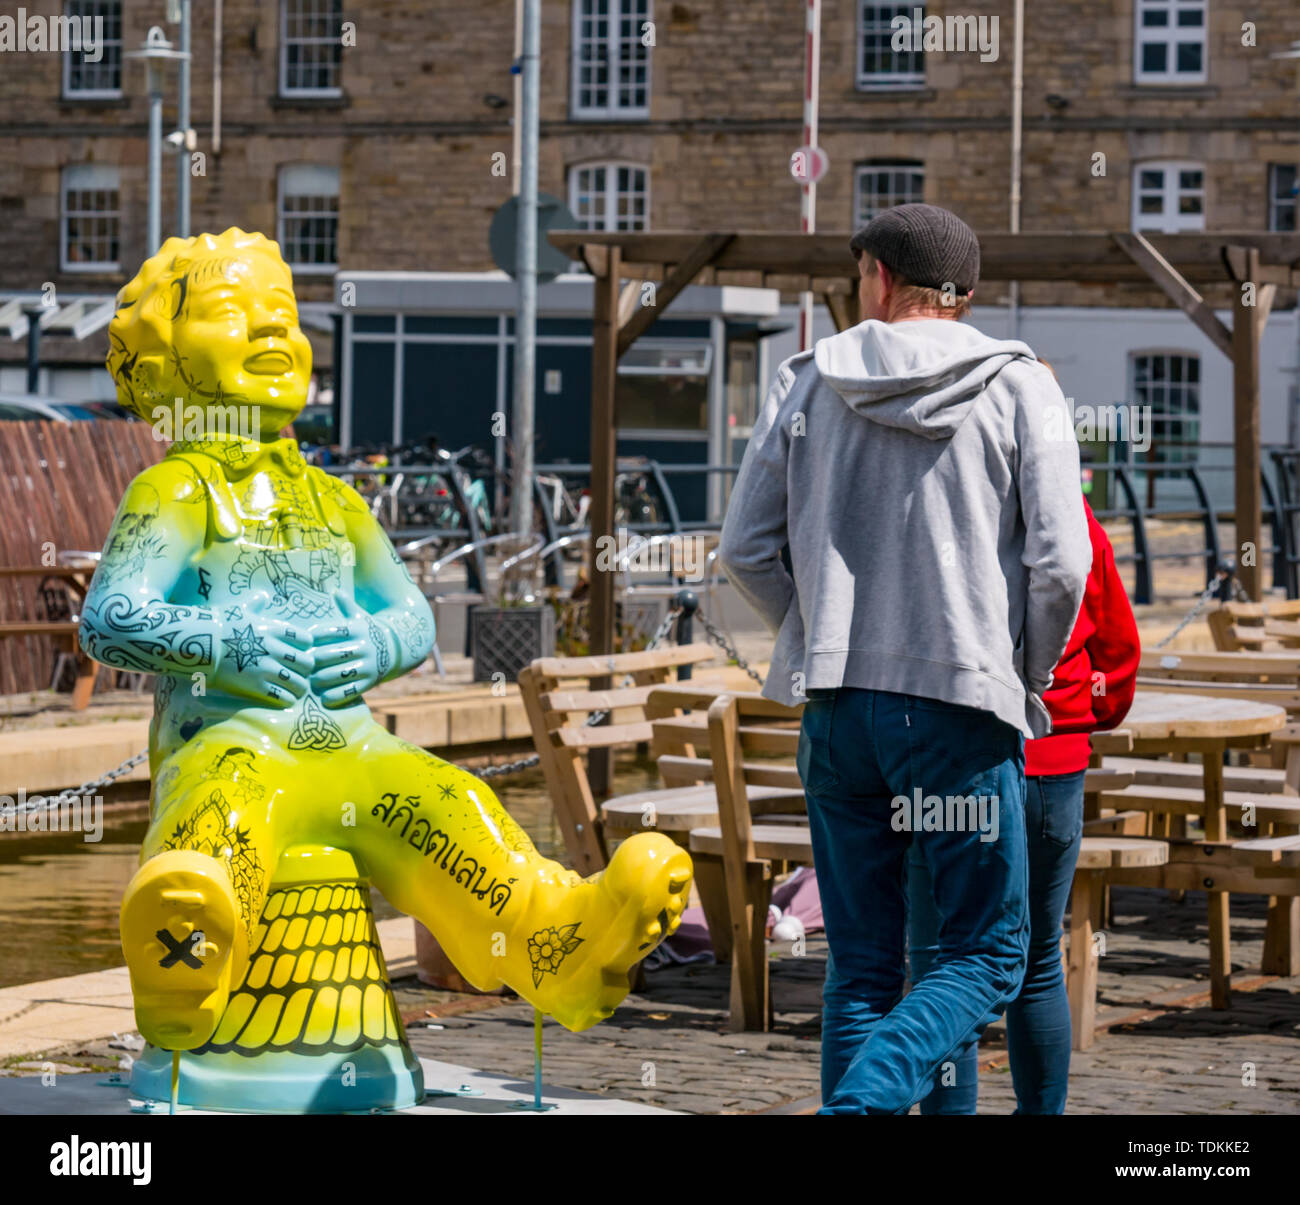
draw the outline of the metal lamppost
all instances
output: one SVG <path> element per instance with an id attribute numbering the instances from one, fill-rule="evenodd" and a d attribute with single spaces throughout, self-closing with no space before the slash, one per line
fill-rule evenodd
<path id="1" fill-rule="evenodd" d="M 540 27 L 540 0 L 523 0 L 522 54 L 520 58 L 522 108 L 514 114 L 520 137 L 519 203 L 516 260 L 518 287 L 513 428 L 515 445 L 510 520 L 511 529 L 526 540 L 532 529 L 533 503 L 535 400 L 535 340 L 537 307 L 539 87 Z"/>
<path id="2" fill-rule="evenodd" d="M 192 0 L 168 0 L 168 20 L 180 26 L 180 51 L 177 106 L 177 131 L 170 137 L 177 154 L 177 236 L 187 239 L 191 233 L 191 178 L 188 152 L 195 148 L 194 134 L 191 128 L 191 34 Z"/>
<path id="3" fill-rule="evenodd" d="M 150 108 L 149 125 L 149 178 L 147 252 L 149 256 L 155 254 L 161 245 L 161 180 L 163 100 L 166 68 L 171 63 L 189 60 L 189 53 L 174 49 L 161 28 L 156 26 L 151 28 L 141 49 L 128 53 L 125 57 L 143 60 L 147 67 Z"/>

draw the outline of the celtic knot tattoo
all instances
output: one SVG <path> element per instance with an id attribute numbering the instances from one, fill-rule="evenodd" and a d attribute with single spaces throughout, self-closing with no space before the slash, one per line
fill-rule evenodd
<path id="1" fill-rule="evenodd" d="M 347 742 L 340 728 L 311 697 L 306 696 L 303 709 L 288 740 L 288 748 L 294 750 L 306 749 L 318 751 L 329 751 L 344 748 Z"/>
<path id="2" fill-rule="evenodd" d="M 379 677 L 382 681 L 391 668 L 391 658 L 387 639 L 383 628 L 374 618 L 368 618 L 369 637 L 376 650 Z"/>

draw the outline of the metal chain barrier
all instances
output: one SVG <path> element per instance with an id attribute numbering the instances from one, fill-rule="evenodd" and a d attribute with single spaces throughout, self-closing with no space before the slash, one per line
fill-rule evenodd
<path id="1" fill-rule="evenodd" d="M 1191 609 L 1168 635 L 1153 645 L 1155 649 L 1163 648 L 1172 642 L 1175 637 L 1203 612 L 1210 600 L 1215 597 L 1221 588 L 1222 582 L 1217 580 L 1204 590 Z"/>
<path id="2" fill-rule="evenodd" d="M 711 622 L 702 611 L 697 611 L 695 616 L 703 626 L 709 639 L 726 653 L 729 659 L 733 660 L 753 680 L 762 686 L 764 682 L 762 677 L 739 652 L 735 645 L 719 627 Z"/>
<path id="3" fill-rule="evenodd" d="M 111 771 L 76 788 L 65 790 L 54 796 L 39 796 L 27 799 L 22 807 L 24 812 L 35 812 L 39 810 L 56 811 L 65 803 L 88 796 L 92 796 L 124 775 L 149 757 L 147 748 L 129 758 Z"/>

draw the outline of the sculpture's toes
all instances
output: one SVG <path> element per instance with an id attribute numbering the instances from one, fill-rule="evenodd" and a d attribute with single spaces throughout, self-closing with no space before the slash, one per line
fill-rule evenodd
<path id="1" fill-rule="evenodd" d="M 138 1026 L 146 1040 L 165 1050 L 189 1050 L 203 1045 L 214 1033 L 229 995 L 238 920 L 236 900 L 224 867 L 214 857 L 191 851 L 174 850 L 161 853 L 144 864 L 134 876 L 123 899 L 120 922 L 121 941 L 130 973 Z"/>
<path id="2" fill-rule="evenodd" d="M 610 1016 L 630 991 L 628 971 L 678 927 L 688 899 L 694 869 L 688 853 L 662 834 L 642 833 L 630 838 L 616 850 L 595 891 L 588 896 L 591 925 L 585 926 L 592 935 L 590 947 L 575 967 L 573 983 L 548 1010 L 568 1028 L 580 1031 Z"/>

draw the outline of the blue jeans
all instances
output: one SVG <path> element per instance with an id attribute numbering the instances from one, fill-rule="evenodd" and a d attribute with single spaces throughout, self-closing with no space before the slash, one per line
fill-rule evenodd
<path id="1" fill-rule="evenodd" d="M 1070 892 L 1082 832 L 1085 773 L 1081 771 L 1065 775 L 1031 777 L 1026 780 L 1025 814 L 1029 867 L 1029 951 L 1027 971 L 1019 995 L 1007 1005 L 1006 1016 L 1010 1065 L 1019 1114 L 1062 1114 L 1066 1104 L 1071 1046 L 1070 1013 L 1059 948 L 1064 912 Z M 930 873 L 922 858 L 909 858 L 910 944 L 912 975 L 924 975 L 938 955 L 939 916 L 933 898 Z M 975 1114 L 978 1091 L 977 1054 L 978 1031 L 936 1076 L 934 1089 L 920 1104 L 924 1114 Z"/>
<path id="2" fill-rule="evenodd" d="M 1023 740 L 1018 732 L 986 712 L 890 692 L 846 688 L 808 693 L 797 759 L 807 798 L 813 849 L 830 952 L 823 995 L 822 1113 L 903 1113 L 929 1092 L 936 1069 L 965 1045 L 970 1033 L 996 1017 L 1021 986 L 1028 940 L 1026 850 L 1023 803 Z M 932 873 L 942 921 L 937 956 L 903 997 L 907 907 L 905 875 L 909 845 L 915 848 Z"/>

